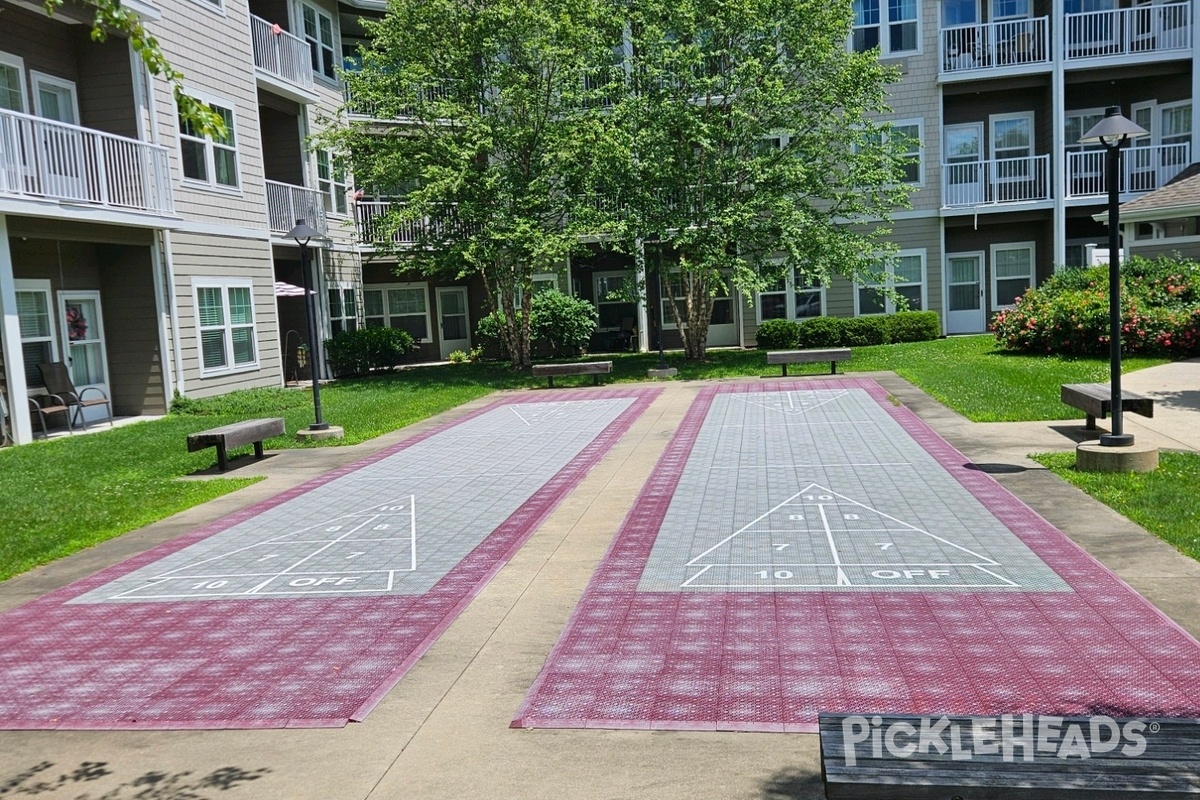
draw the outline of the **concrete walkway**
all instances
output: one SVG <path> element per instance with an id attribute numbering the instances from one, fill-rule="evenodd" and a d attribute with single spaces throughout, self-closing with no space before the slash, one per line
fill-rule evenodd
<path id="1" fill-rule="evenodd" d="M 304 798 L 489 798 L 614 798 L 820 798 L 822 794 L 815 736 L 771 733 L 697 733 L 594 730 L 515 730 L 508 727 L 599 561 L 700 386 L 670 382 L 663 393 L 364 722 L 338 729 L 137 732 L 0 732 L 0 785 L 45 786 L 38 792 L 47 799 L 89 797 L 132 798 L 153 784 L 162 798 L 185 796 L 297 800 Z M 892 374 L 869 375 L 966 455 L 973 468 L 988 472 L 1192 633 L 1200 636 L 1200 566 L 1025 458 L 1029 452 L 1072 449 L 1083 421 L 975 425 Z M 261 462 L 240 461 L 234 475 L 265 474 L 263 482 L 0 585 L 0 611 L 8 609 L 170 539 L 480 406 L 483 401 L 357 447 L 281 452 Z M 1161 429 L 1141 428 L 1140 417 L 1127 418 L 1127 430 L 1176 443 L 1159 445 L 1200 450 L 1200 410 L 1196 410 L 1200 362 L 1184 362 L 1173 377 L 1160 378 L 1154 370 L 1131 374 L 1126 386 L 1136 392 L 1164 391 L 1154 422 Z M 1164 381 L 1160 390 L 1134 381 Z"/>

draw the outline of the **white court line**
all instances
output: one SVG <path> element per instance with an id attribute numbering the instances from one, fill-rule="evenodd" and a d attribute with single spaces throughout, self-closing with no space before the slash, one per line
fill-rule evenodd
<path id="1" fill-rule="evenodd" d="M 828 542 L 834 562 L 837 568 L 837 584 L 840 586 L 848 586 L 853 585 L 843 571 L 841 567 L 840 557 L 833 536 L 825 510 L 823 505 L 818 507 Z"/>
<path id="2" fill-rule="evenodd" d="M 912 462 L 863 462 L 811 463 L 779 464 L 755 465 L 716 465 L 702 469 L 706 472 L 722 470 L 734 470 L 741 471 L 750 469 L 757 470 L 768 470 L 772 469 L 795 470 L 802 468 L 834 468 L 857 467 L 897 467 L 912 466 Z M 742 428 L 743 426 L 724 426 Z"/>
<path id="3" fill-rule="evenodd" d="M 851 562 L 841 561 L 836 563 L 814 562 L 767 562 L 745 563 L 721 563 L 706 565 L 705 569 L 712 567 L 758 568 L 793 567 L 886 567 L 890 568 L 955 567 L 963 567 L 980 568 L 975 562 Z M 983 570 L 1002 580 L 1006 579 L 987 570 Z"/>
<path id="4" fill-rule="evenodd" d="M 415 494 L 410 496 L 410 535 L 411 571 L 415 572 L 417 568 L 416 522 L 415 513 Z"/>
<path id="5" fill-rule="evenodd" d="M 793 498 L 803 493 L 803 491 L 801 491 L 774 507 L 765 512 L 735 532 L 687 562 L 685 566 L 694 566 L 696 562 L 730 541 L 749 529 L 758 522 L 784 506 Z"/>
<path id="6" fill-rule="evenodd" d="M 819 420 L 813 421 L 797 419 L 780 423 L 777 419 L 770 422 L 763 421 L 760 426 L 752 422 L 743 423 L 723 423 L 710 426 L 714 428 L 737 428 L 742 429 L 754 427 L 775 428 L 780 427 L 821 426 L 826 425 L 830 426 L 851 425 L 861 426 L 870 425 L 877 425 L 877 420 Z"/>
<path id="7" fill-rule="evenodd" d="M 907 533 L 910 529 L 902 528 L 847 528 L 838 532 L 841 533 Z M 820 529 L 810 528 L 800 528 L 796 527 L 783 529 L 771 528 L 757 528 L 746 532 L 755 533 L 809 533 Z M 798 508 L 803 506 L 792 506 Z"/>
<path id="8" fill-rule="evenodd" d="M 682 584 L 680 588 L 684 588 L 689 586 L 692 582 L 698 578 L 714 566 L 715 565 L 706 565 L 701 571 L 697 573 Z"/>
<path id="9" fill-rule="evenodd" d="M 1020 585 L 1005 578 L 989 570 L 978 564 L 972 564 L 975 568 L 1009 584 L 1010 586 L 1019 587 Z"/>
<path id="10" fill-rule="evenodd" d="M 820 402 L 806 408 L 801 407 L 802 414 L 825 405 L 848 395 L 849 393 L 846 389 L 839 393 Z M 731 399 L 737 399 L 749 405 L 755 405 L 773 411 L 778 410 L 782 412 L 782 404 L 778 407 L 771 405 L 766 405 L 762 402 L 746 398 L 739 395 L 733 395 Z M 792 402 L 792 395 L 797 394 L 796 390 L 783 393 L 789 396 L 789 402 Z M 767 393 L 753 393 L 761 396 Z M 815 390 L 807 390 L 814 394 Z"/>
<path id="11" fill-rule="evenodd" d="M 959 584 L 937 583 L 913 583 L 897 584 L 891 583 L 859 584 L 848 587 L 840 584 L 820 583 L 777 583 L 772 585 L 754 584 L 697 584 L 688 588 L 741 589 L 754 589 L 760 591 L 767 591 L 796 588 L 815 589 L 845 589 L 849 588 L 869 591 L 882 588 L 895 591 L 936 588 L 947 589 L 967 589 L 1010 588 L 1011 584 L 985 584 L 965 583 Z"/>
<path id="12" fill-rule="evenodd" d="M 527 427 L 532 427 L 531 422 L 521 415 L 517 410 L 515 405 L 510 405 L 508 406 L 514 415 L 524 423 Z"/>
<path id="13" fill-rule="evenodd" d="M 323 547 L 319 548 L 298 561 L 291 566 L 265 581 L 246 591 L 245 594 L 254 594 L 258 593 L 260 589 L 266 586 L 275 580 L 291 572 L 291 570 L 333 546 L 364 526 L 369 524 L 378 518 L 378 514 L 376 517 L 368 519 L 358 526 L 352 528 L 343 535 L 329 542 Z"/>

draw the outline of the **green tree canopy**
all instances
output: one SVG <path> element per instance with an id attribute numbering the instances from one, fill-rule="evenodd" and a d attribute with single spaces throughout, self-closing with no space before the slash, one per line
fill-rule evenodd
<path id="1" fill-rule="evenodd" d="M 354 108 L 368 109 L 375 119 L 402 119 L 399 124 L 360 123 L 331 131 L 324 138 L 349 156 L 357 185 L 375 196 L 404 196 L 374 223 L 373 239 L 377 249 L 395 254 L 402 269 L 461 276 L 479 273 L 504 316 L 506 341 L 514 365 L 528 366 L 533 274 L 556 271 L 586 231 L 597 166 L 611 146 L 588 71 L 611 56 L 611 43 L 620 41 L 621 21 L 602 0 L 392 0 L 386 18 L 368 25 L 374 43 L 362 56 L 361 70 L 345 75 Z M 395 233 L 406 230 L 405 246 L 394 245 Z"/>
<path id="2" fill-rule="evenodd" d="M 688 358 L 703 358 L 714 296 L 730 285 L 753 293 L 796 269 L 800 280 L 827 282 L 832 274 L 878 279 L 885 227 L 846 224 L 857 221 L 886 220 L 893 209 L 907 202 L 902 176 L 904 142 L 875 120 L 887 112 L 886 87 L 898 74 L 878 62 L 877 53 L 849 53 L 845 45 L 851 22 L 850 4 L 820 0 L 617 0 L 628 22 L 628 81 L 608 120 L 622 160 L 607 171 L 614 179 L 605 190 L 619 197 L 616 229 L 627 248 L 646 240 L 673 253 L 675 262 L 663 282 L 676 287 L 668 304 L 682 334 Z"/>

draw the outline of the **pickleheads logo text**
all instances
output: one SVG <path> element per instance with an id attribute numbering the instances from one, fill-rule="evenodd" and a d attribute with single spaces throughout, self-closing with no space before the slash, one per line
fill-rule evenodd
<path id="1" fill-rule="evenodd" d="M 1084 719 L 1071 719 L 1055 716 L 1028 715 L 968 718 L 928 717 L 897 720 L 874 716 L 847 716 L 842 721 L 843 750 L 846 766 L 855 766 L 859 757 L 904 758 L 925 755 L 948 755 L 955 761 L 969 760 L 977 756 L 1000 756 L 1004 762 L 1041 760 L 1049 757 L 1061 759 L 1087 759 L 1099 754 L 1118 754 L 1130 758 L 1141 756 L 1147 749 L 1146 732 L 1156 732 L 1159 724 L 1137 720 L 1118 721 L 1108 716 L 1094 716 Z"/>

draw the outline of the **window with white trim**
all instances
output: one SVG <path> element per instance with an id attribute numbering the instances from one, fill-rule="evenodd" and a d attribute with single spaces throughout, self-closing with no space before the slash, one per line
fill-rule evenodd
<path id="1" fill-rule="evenodd" d="M 1034 284 L 1035 242 L 1016 243 L 996 244 L 991 245 L 992 283 L 992 300 L 993 310 L 1015 306 L 1016 299 Z"/>
<path id="2" fill-rule="evenodd" d="M 407 331 L 417 341 L 431 342 L 427 283 L 413 283 L 379 287 L 363 288 L 364 319 L 366 327 L 389 327 Z"/>
<path id="3" fill-rule="evenodd" d="M 250 369 L 257 366 L 257 347 L 254 317 L 252 281 L 245 279 L 196 279 L 194 284 L 201 373 L 207 375 Z"/>
<path id="4" fill-rule="evenodd" d="M 201 133 L 191 121 L 179 115 L 180 149 L 184 179 L 220 187 L 237 188 L 239 184 L 233 105 L 205 101 L 209 108 L 221 118 L 225 126 L 225 134 L 221 136 L 207 136 Z"/>
<path id="5" fill-rule="evenodd" d="M 900 252 L 885 265 L 887 276 L 885 284 L 873 283 L 858 285 L 856 293 L 856 314 L 861 316 L 896 312 L 902 310 L 917 311 L 925 309 L 925 266 L 926 252 L 922 250 Z M 890 295 L 882 293 L 880 289 L 892 289 L 907 303 L 900 303 Z"/>
<path id="6" fill-rule="evenodd" d="M 598 330 L 619 330 L 623 328 L 623 322 L 637 316 L 637 304 L 626 298 L 627 281 L 631 279 L 631 273 L 624 271 L 620 272 L 599 272 L 594 274 L 595 302 L 599 316 Z"/>
<path id="7" fill-rule="evenodd" d="M 333 19 L 327 12 L 304 2 L 301 6 L 303 36 L 310 46 L 311 66 L 314 74 L 333 80 L 337 78 L 335 67 L 336 61 Z"/>
<path id="8" fill-rule="evenodd" d="M 799 280 L 794 270 L 787 279 L 781 279 L 771 286 L 759 293 L 757 307 L 759 323 L 768 319 L 789 319 L 800 320 L 824 315 L 825 291 L 819 281 L 803 276 Z"/>
<path id="9" fill-rule="evenodd" d="M 903 142 L 904 146 L 902 154 L 905 160 L 902 166 L 903 177 L 901 182 L 906 183 L 919 184 L 923 183 L 922 145 L 923 141 L 923 123 L 920 119 L 913 121 L 901 121 L 893 123 L 887 137 Z"/>
<path id="10" fill-rule="evenodd" d="M 918 4 L 915 0 L 852 0 L 854 19 L 851 37 L 851 48 L 857 52 L 865 52 L 878 47 L 884 56 L 918 51 L 920 38 Z"/>
<path id="11" fill-rule="evenodd" d="M 355 331 L 358 327 L 358 318 L 357 301 L 355 289 L 352 284 L 341 284 L 327 289 L 331 332 L 332 336 L 344 331 Z"/>
<path id="12" fill-rule="evenodd" d="M 330 151 L 319 148 L 316 152 L 318 188 L 322 194 L 325 209 L 327 213 L 338 215 L 344 215 L 348 214 L 347 199 L 348 187 L 343 159 L 333 155 Z"/>
<path id="13" fill-rule="evenodd" d="M 0 51 L 0 109 L 18 112 L 24 112 L 26 107 L 25 100 L 24 67 L 23 60 L 19 57 Z"/>
<path id="14" fill-rule="evenodd" d="M 50 281 L 18 279 L 14 281 L 24 371 L 27 387 L 32 389 L 44 386 L 38 364 L 56 361 L 57 348 Z"/>

